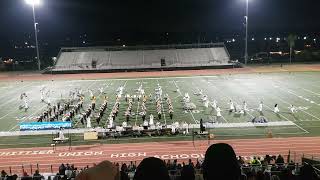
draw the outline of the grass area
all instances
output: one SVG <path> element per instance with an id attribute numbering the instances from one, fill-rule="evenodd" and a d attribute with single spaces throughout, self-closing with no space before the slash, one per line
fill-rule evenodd
<path id="1" fill-rule="evenodd" d="M 78 88 L 82 88 L 85 95 L 84 109 L 88 107 L 90 103 L 88 88 L 92 90 L 97 99 L 96 107 L 100 106 L 103 100 L 103 96 L 108 96 L 109 100 L 108 107 L 102 120 L 102 127 L 107 122 L 107 118 L 115 101 L 115 94 L 118 87 L 125 86 L 125 94 L 135 95 L 141 83 L 147 95 L 154 94 L 158 84 L 162 87 L 163 94 L 168 94 L 172 100 L 174 109 L 174 116 L 172 121 L 169 117 L 167 103 L 163 100 L 163 116 L 159 121 L 162 123 L 171 124 L 176 121 L 196 124 L 201 118 L 206 122 L 215 121 L 221 123 L 241 123 L 249 121 L 254 117 L 261 116 L 257 109 L 260 101 L 264 101 L 264 107 L 263 116 L 269 121 L 292 121 L 296 125 L 261 128 L 218 128 L 211 130 L 217 138 L 241 138 L 264 137 L 271 130 L 275 137 L 296 136 L 318 136 L 320 124 L 320 72 L 299 72 L 295 73 L 283 72 L 281 73 L 246 74 L 228 75 L 184 77 L 156 78 L 130 79 L 69 80 L 48 81 L 8 82 L 0 82 L 0 131 L 12 131 L 19 130 L 19 123 L 35 121 L 36 117 L 47 108 L 46 104 L 40 102 L 40 89 L 44 87 L 51 90 L 50 97 L 53 103 L 69 97 L 69 91 Z M 0 137 L 0 148 L 22 146 L 46 146 L 51 139 L 51 136 L 25 136 L 23 137 Z M 202 102 L 201 97 L 193 94 L 200 89 L 208 96 L 210 102 L 215 98 L 222 110 L 222 118 L 217 119 L 215 110 L 211 108 L 206 108 Z M 235 104 L 242 105 L 243 101 L 247 102 L 249 110 L 247 114 L 239 116 L 228 112 L 229 107 L 228 103 L 231 99 Z M 133 111 L 135 114 L 131 116 L 129 124 L 138 125 L 142 124 L 142 117 L 138 114 L 141 110 L 141 103 L 136 100 L 133 104 Z M 185 93 L 189 94 L 192 102 L 197 106 L 196 110 L 189 112 L 184 111 L 182 100 Z M 120 106 L 120 112 L 115 122 L 120 125 L 125 119 L 124 113 L 129 104 L 122 98 Z M 22 103 L 19 97 L 24 92 L 28 95 L 30 107 L 27 112 L 17 109 Z M 148 100 L 146 105 L 147 109 L 147 117 L 151 114 L 156 115 L 156 109 L 155 101 Z M 180 137 L 160 138 L 150 138 L 150 141 L 156 141 L 174 139 L 186 139 L 190 140 L 191 137 L 178 136 Z M 78 144 L 96 143 L 96 141 L 82 142 L 82 135 L 74 135 L 74 142 Z M 146 139 L 125 139 L 123 140 L 108 140 L 108 143 L 115 143 L 127 141 L 146 141 Z M 73 122 L 73 126 L 79 128 L 84 127 L 79 121 L 79 117 L 76 117 Z M 278 116 L 273 111 L 273 105 L 278 104 L 281 112 Z M 291 104 L 297 107 L 298 113 L 291 114 L 289 108 Z M 100 95 L 99 88 L 104 87 L 104 93 Z M 93 117 L 92 125 L 97 126 Z M 158 121 L 157 116 L 154 121 Z M 103 143 L 107 141 L 97 141 Z M 180 93 L 175 90 L 179 89 Z"/>

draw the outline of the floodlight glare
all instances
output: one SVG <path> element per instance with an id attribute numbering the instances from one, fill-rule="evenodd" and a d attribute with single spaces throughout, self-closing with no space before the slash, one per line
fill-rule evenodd
<path id="1" fill-rule="evenodd" d="M 35 34 L 36 50 L 37 54 L 38 68 L 40 72 L 41 68 L 39 52 L 38 38 L 37 31 L 38 31 L 37 28 L 38 23 L 36 22 L 35 7 L 36 6 L 41 4 L 41 0 L 25 0 L 25 1 L 27 4 L 32 6 L 33 18 L 34 30 Z"/>
<path id="2" fill-rule="evenodd" d="M 41 1 L 40 3 L 40 0 L 25 0 L 26 3 L 33 6 L 40 5 Z"/>
<path id="3" fill-rule="evenodd" d="M 245 61 L 245 65 L 247 65 L 248 55 L 248 30 L 249 16 L 248 18 L 249 14 L 249 0 L 246 0 L 246 8 L 245 23 L 245 53 L 244 57 Z"/>

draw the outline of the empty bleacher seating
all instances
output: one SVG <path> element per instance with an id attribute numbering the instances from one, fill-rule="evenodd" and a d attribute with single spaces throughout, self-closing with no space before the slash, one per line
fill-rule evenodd
<path id="1" fill-rule="evenodd" d="M 191 47 L 159 49 L 136 49 L 132 50 L 124 49 L 92 48 L 70 49 L 62 49 L 54 68 L 56 70 L 72 70 L 95 69 L 132 69 L 155 68 L 159 68 L 161 67 L 161 61 L 166 63 L 162 65 L 162 66 L 173 67 L 184 67 L 226 65 L 230 65 L 228 63 L 230 59 L 228 52 L 224 46 L 211 46 L 207 47 Z M 97 64 L 92 68 L 91 63 L 94 61 Z"/>

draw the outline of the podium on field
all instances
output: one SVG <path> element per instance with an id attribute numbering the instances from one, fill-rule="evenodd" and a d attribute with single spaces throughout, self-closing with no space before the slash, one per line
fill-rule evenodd
<path id="1" fill-rule="evenodd" d="M 90 132 L 84 132 L 84 140 L 97 140 L 98 138 L 98 132 L 92 131 Z"/>

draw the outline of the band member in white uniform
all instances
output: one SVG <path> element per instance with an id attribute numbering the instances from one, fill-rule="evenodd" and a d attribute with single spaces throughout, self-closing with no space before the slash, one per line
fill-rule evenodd
<path id="1" fill-rule="evenodd" d="M 217 107 L 217 101 L 214 99 L 212 103 L 212 106 L 215 110 Z"/>
<path id="2" fill-rule="evenodd" d="M 24 107 L 26 113 L 29 107 L 27 99 L 25 97 L 24 102 Z"/>
<path id="3" fill-rule="evenodd" d="M 124 121 L 123 120 L 122 127 L 127 127 L 127 123 L 128 122 Z"/>
<path id="4" fill-rule="evenodd" d="M 109 120 L 108 118 L 109 122 L 108 128 L 112 128 L 113 126 L 113 120 L 112 116 L 109 116 Z"/>
<path id="5" fill-rule="evenodd" d="M 90 94 L 90 99 L 94 98 L 93 97 L 93 93 L 92 90 L 88 90 Z"/>
<path id="6" fill-rule="evenodd" d="M 103 94 L 103 87 L 100 87 L 99 90 L 100 94 Z"/>
<path id="7" fill-rule="evenodd" d="M 291 105 L 290 108 L 291 113 L 293 114 L 297 112 L 297 108 L 296 110 L 295 106 Z"/>
<path id="8" fill-rule="evenodd" d="M 221 117 L 221 110 L 219 106 L 218 105 L 216 109 L 217 113 L 216 115 L 218 118 Z"/>
<path id="9" fill-rule="evenodd" d="M 64 140 L 65 138 L 64 134 L 62 130 L 62 129 L 61 127 L 58 134 L 59 135 L 58 139 L 59 137 L 59 140 Z"/>
<path id="10" fill-rule="evenodd" d="M 154 125 L 154 118 L 152 114 L 151 113 L 149 123 L 150 127 L 152 125 Z"/>
<path id="11" fill-rule="evenodd" d="M 261 114 L 263 110 L 263 102 L 261 101 L 259 105 L 258 110 Z"/>
<path id="12" fill-rule="evenodd" d="M 234 109 L 234 104 L 231 99 L 229 103 L 230 107 L 229 111 L 232 112 L 233 112 L 235 108 Z"/>
<path id="13" fill-rule="evenodd" d="M 280 111 L 278 105 L 279 104 L 275 104 L 274 109 L 274 113 L 279 113 Z"/>
<path id="14" fill-rule="evenodd" d="M 91 128 L 91 118 L 90 115 L 87 119 L 87 128 Z"/>
<path id="15" fill-rule="evenodd" d="M 44 96 L 42 90 L 41 93 L 41 97 L 40 98 L 41 102 L 44 102 Z"/>
<path id="16" fill-rule="evenodd" d="M 243 103 L 243 110 L 245 111 L 249 110 L 247 108 L 247 104 L 245 100 Z"/>
<path id="17" fill-rule="evenodd" d="M 208 100 L 204 102 L 204 105 L 207 109 L 209 105 L 209 101 Z"/>

